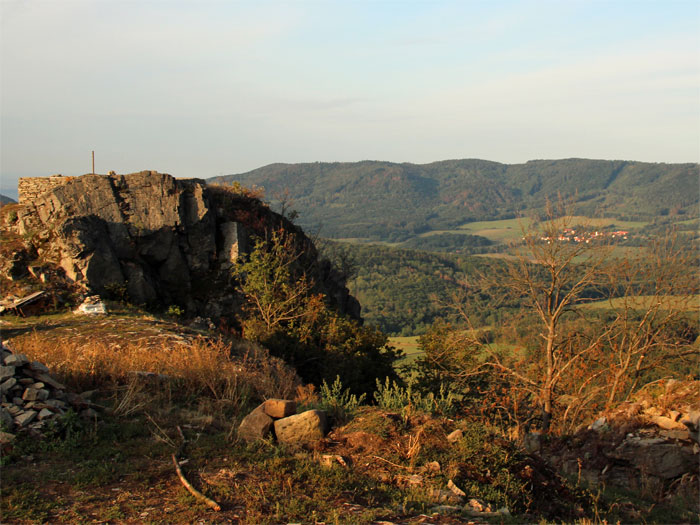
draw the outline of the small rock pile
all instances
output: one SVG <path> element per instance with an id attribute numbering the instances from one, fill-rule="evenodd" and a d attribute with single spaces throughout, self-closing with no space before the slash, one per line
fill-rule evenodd
<path id="1" fill-rule="evenodd" d="M 252 442 L 261 439 L 266 439 L 273 434 L 278 442 L 293 445 L 311 445 L 324 437 L 329 430 L 326 414 L 320 410 L 308 410 L 298 415 L 295 401 L 276 399 L 270 399 L 261 404 L 244 418 L 239 427 L 238 434 L 240 438 L 248 442 Z"/>
<path id="2" fill-rule="evenodd" d="M 74 312 L 76 314 L 106 314 L 107 310 L 106 306 L 99 295 L 93 295 L 87 297 L 83 302 Z"/>
<path id="3" fill-rule="evenodd" d="M 77 394 L 66 392 L 66 388 L 49 374 L 49 369 L 43 364 L 37 361 L 31 361 L 23 354 L 13 352 L 3 344 L 0 351 L 0 430 L 0 444 L 4 445 L 13 441 L 17 433 L 24 430 L 40 433 L 46 423 L 64 414 L 71 408 L 85 418 L 97 417 L 97 412 L 92 408 L 88 400 Z"/>
<path id="4" fill-rule="evenodd" d="M 692 484 L 697 488 L 700 457 L 700 409 L 697 395 L 700 383 L 696 381 L 682 382 L 670 380 L 658 387 L 664 390 L 663 394 L 655 397 L 642 395 L 637 399 L 622 403 L 599 417 L 591 424 L 581 429 L 565 441 L 554 439 L 546 445 L 540 438 L 533 447 L 552 464 L 566 474 L 579 477 L 593 484 L 604 483 L 636 491 L 653 489 L 659 494 L 671 494 L 677 491 L 680 483 Z"/>

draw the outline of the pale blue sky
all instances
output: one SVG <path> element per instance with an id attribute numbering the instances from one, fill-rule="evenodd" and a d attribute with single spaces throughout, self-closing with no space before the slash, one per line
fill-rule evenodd
<path id="1" fill-rule="evenodd" d="M 670 162 L 700 161 L 700 1 L 325 1 L 249 2 L 66 0 L 1 0 L 0 188 L 13 188 L 18 176 L 77 175 L 90 171 L 90 150 L 96 150 L 97 172 L 152 169 L 183 177 L 206 177 L 245 171 L 274 162 L 384 160 L 422 163 L 453 158 L 481 158 L 510 163 L 539 158 L 579 157 Z"/>

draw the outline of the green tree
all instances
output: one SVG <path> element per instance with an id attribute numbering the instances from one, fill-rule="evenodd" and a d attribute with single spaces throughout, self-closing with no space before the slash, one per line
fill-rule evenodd
<path id="1" fill-rule="evenodd" d="M 239 262 L 234 269 L 241 291 L 246 299 L 246 307 L 241 322 L 245 336 L 266 346 L 272 354 L 281 357 L 294 366 L 303 380 L 319 385 L 324 381 L 334 380 L 336 376 L 354 393 L 372 392 L 377 378 L 397 378 L 392 366 L 402 354 L 387 344 L 387 337 L 377 329 L 363 326 L 358 321 L 341 315 L 329 306 L 327 299 L 323 294 L 314 291 L 314 281 L 310 276 L 311 270 L 305 257 L 303 243 L 284 231 L 271 232 L 268 239 L 258 239 L 247 259 Z"/>
<path id="2" fill-rule="evenodd" d="M 282 230 L 272 232 L 269 241 L 258 237 L 248 258 L 234 266 L 234 273 L 239 281 L 241 290 L 247 299 L 247 324 L 249 328 L 259 323 L 269 332 L 298 320 L 305 316 L 313 315 L 318 306 L 318 298 L 312 294 L 313 282 L 300 266 L 301 251 L 295 244 L 293 236 L 286 233 Z"/>

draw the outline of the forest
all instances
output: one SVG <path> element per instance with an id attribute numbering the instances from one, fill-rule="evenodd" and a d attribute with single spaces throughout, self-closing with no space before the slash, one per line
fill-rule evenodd
<path id="1" fill-rule="evenodd" d="M 573 197 L 578 214 L 590 216 L 607 216 L 630 220 L 644 220 L 664 216 L 686 219 L 696 218 L 700 188 L 696 164 L 671 164 L 581 159 L 537 160 L 511 165 L 475 159 L 441 161 L 423 165 L 372 161 L 348 163 L 273 164 L 246 173 L 217 177 L 209 180 L 217 183 L 238 181 L 244 185 L 263 187 L 273 205 L 293 208 L 300 211 L 298 222 L 306 231 L 325 237 L 340 239 L 356 238 L 399 243 L 429 231 L 452 229 L 471 221 L 507 219 L 541 213 L 547 198 L 555 198 L 559 194 Z"/>

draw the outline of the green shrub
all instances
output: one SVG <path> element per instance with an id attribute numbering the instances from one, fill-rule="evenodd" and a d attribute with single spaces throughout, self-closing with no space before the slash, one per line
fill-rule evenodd
<path id="1" fill-rule="evenodd" d="M 175 305 L 170 305 L 167 311 L 167 315 L 175 317 L 180 317 L 184 312 L 179 306 Z"/>
<path id="2" fill-rule="evenodd" d="M 342 424 L 353 418 L 357 409 L 364 401 L 367 396 L 363 393 L 359 397 L 350 393 L 349 389 L 344 390 L 339 375 L 335 380 L 331 386 L 324 380 L 320 388 L 320 401 L 317 407 L 323 410 L 334 420 L 336 424 Z"/>
<path id="3" fill-rule="evenodd" d="M 405 388 L 386 377 L 384 384 L 377 380 L 377 389 L 374 394 L 374 398 L 380 408 L 391 411 L 406 411 L 410 412 L 414 411 L 432 414 L 438 414 L 447 415 L 454 412 L 456 399 L 454 393 L 447 391 L 443 383 L 439 386 L 439 392 L 437 396 L 432 392 L 425 394 L 413 390 L 412 384 L 409 383 Z"/>

